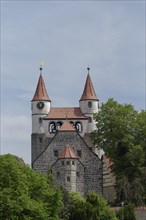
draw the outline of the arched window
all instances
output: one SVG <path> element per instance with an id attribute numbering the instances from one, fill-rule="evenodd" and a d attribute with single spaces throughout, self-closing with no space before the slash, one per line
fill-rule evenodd
<path id="1" fill-rule="evenodd" d="M 55 133 L 56 131 L 56 126 L 55 122 L 51 122 L 49 125 L 49 132 L 51 133 Z"/>
<path id="2" fill-rule="evenodd" d="M 70 121 L 70 123 L 74 128 L 74 122 L 72 121 Z"/>
<path id="3" fill-rule="evenodd" d="M 76 128 L 78 132 L 82 132 L 82 126 L 81 122 L 76 122 L 75 124 L 75 128 Z"/>
<path id="4" fill-rule="evenodd" d="M 61 127 L 63 123 L 60 121 L 58 122 L 57 123 L 56 130 L 57 128 L 57 130 Z"/>
<path id="5" fill-rule="evenodd" d="M 92 102 L 90 100 L 88 103 L 88 108 L 92 108 Z"/>

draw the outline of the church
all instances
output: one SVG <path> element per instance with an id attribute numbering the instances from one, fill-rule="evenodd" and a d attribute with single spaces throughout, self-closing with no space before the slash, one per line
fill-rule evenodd
<path id="1" fill-rule="evenodd" d="M 31 160 L 33 169 L 39 172 L 46 173 L 50 170 L 53 176 L 54 184 L 62 186 L 68 191 L 74 192 L 78 192 L 85 197 L 89 191 L 93 191 L 99 194 L 103 194 L 103 162 L 99 157 L 96 149 L 92 142 L 90 135 L 96 128 L 95 122 L 93 116 L 94 112 L 98 112 L 99 104 L 99 100 L 94 89 L 89 72 L 90 68 L 87 68 L 88 72 L 83 91 L 80 98 L 78 107 L 53 107 L 53 103 L 48 94 L 43 77 L 42 71 L 42 67 L 40 67 L 40 74 L 36 90 L 31 102 L 32 118 L 31 150 L 32 156 Z"/>

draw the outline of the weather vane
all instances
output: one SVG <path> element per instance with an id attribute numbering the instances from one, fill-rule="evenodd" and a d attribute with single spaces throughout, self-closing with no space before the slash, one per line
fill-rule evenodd
<path id="1" fill-rule="evenodd" d="M 44 61 L 42 59 L 39 63 L 40 65 L 40 71 L 42 74 L 43 64 L 44 66 Z"/>
<path id="2" fill-rule="evenodd" d="M 87 71 L 88 69 L 88 73 L 89 75 L 90 68 L 88 64 Z"/>

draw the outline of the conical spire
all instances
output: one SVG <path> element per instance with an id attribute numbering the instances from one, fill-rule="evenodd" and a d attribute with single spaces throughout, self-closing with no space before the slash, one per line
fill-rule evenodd
<path id="1" fill-rule="evenodd" d="M 98 100 L 98 99 L 95 92 L 91 79 L 89 74 L 89 70 L 88 73 L 84 89 L 82 96 L 80 100 L 80 101 L 85 100 Z M 88 70 L 90 69 L 88 68 L 87 68 Z"/>
<path id="2" fill-rule="evenodd" d="M 47 101 L 51 101 L 47 93 L 47 92 L 44 81 L 42 76 L 42 72 L 40 74 L 40 75 L 36 90 L 33 98 L 32 101 L 40 101 L 38 100 Z M 40 72 L 41 70 L 42 71 L 42 68 L 40 68 Z"/>

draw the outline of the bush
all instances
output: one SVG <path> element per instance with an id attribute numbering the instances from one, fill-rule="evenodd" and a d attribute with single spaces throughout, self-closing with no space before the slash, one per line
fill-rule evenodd
<path id="1" fill-rule="evenodd" d="M 136 220 L 136 218 L 134 210 L 134 205 L 130 203 L 127 205 L 126 205 L 117 212 L 116 214 L 119 219 L 120 220 L 122 220 L 122 214 L 124 216 L 124 220 Z"/>

